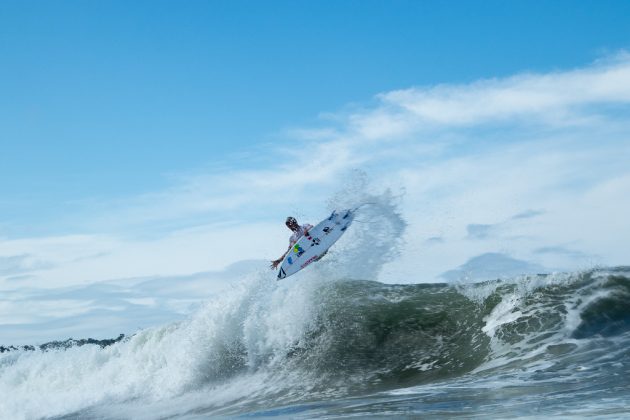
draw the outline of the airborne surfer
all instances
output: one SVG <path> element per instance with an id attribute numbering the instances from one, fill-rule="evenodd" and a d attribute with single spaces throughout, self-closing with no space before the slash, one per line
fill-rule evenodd
<path id="1" fill-rule="evenodd" d="M 285 257 L 288 254 L 292 247 L 302 236 L 307 235 L 309 230 L 313 228 L 313 225 L 309 224 L 300 225 L 294 217 L 288 216 L 285 222 L 286 226 L 293 232 L 292 236 L 290 238 L 290 244 L 286 252 L 278 259 L 271 262 L 270 269 L 276 269 L 278 265 Z"/>

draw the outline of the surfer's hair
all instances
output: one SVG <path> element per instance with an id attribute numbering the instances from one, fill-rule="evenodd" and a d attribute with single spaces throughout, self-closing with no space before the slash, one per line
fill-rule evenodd
<path id="1" fill-rule="evenodd" d="M 293 224 L 297 224 L 297 220 L 293 217 L 289 216 L 288 218 L 287 216 L 285 223 L 287 226 Z"/>

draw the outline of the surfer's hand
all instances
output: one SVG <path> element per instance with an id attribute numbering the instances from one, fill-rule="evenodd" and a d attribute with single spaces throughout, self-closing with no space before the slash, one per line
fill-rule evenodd
<path id="1" fill-rule="evenodd" d="M 272 261 L 272 262 L 270 266 L 271 269 L 276 269 L 278 264 L 280 263 L 280 260 L 276 260 Z"/>

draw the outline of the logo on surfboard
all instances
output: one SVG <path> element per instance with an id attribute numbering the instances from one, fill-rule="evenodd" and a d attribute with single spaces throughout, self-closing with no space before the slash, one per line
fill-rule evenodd
<path id="1" fill-rule="evenodd" d="M 303 248 L 297 244 L 295 244 L 293 248 L 293 251 L 296 255 L 296 257 L 299 257 L 305 252 Z"/>

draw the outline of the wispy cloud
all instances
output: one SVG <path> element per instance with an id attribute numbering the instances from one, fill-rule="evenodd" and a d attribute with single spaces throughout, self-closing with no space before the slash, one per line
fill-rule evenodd
<path id="1" fill-rule="evenodd" d="M 294 137 L 261 151 L 269 165 L 254 168 L 240 161 L 224 162 L 219 170 L 202 171 L 174 178 L 171 188 L 101 203 L 86 200 L 77 215 L 76 230 L 85 229 L 86 235 L 1 241 L 0 252 L 7 265 L 25 263 L 6 259 L 26 255 L 55 265 L 38 271 L 31 267 L 20 274 L 34 274 L 31 284 L 69 284 L 124 277 L 182 274 L 219 268 L 239 259 L 276 257 L 286 245 L 286 232 L 281 221 L 290 211 L 313 221 L 321 216 L 332 197 L 356 167 L 370 174 L 372 181 L 366 188 L 376 190 L 388 187 L 406 192 L 401 210 L 409 223 L 403 252 L 384 280 L 429 280 L 481 253 L 501 252 L 556 268 L 557 254 L 536 252 L 551 244 L 570 243 L 586 255 L 600 255 L 606 263 L 622 263 L 627 254 L 626 238 L 630 235 L 630 166 L 630 56 L 623 53 L 583 68 L 544 74 L 531 73 L 464 84 L 418 87 L 379 94 L 373 106 L 340 111 L 314 129 L 307 127 L 289 130 Z"/>
<path id="2" fill-rule="evenodd" d="M 351 118 L 356 131 L 371 137 L 389 136 L 416 128 L 441 126 L 456 127 L 511 121 L 529 123 L 535 122 L 556 125 L 564 125 L 592 121 L 594 117 L 606 115 L 594 108 L 600 105 L 621 104 L 630 102 L 630 88 L 627 83 L 630 76 L 629 55 L 623 53 L 584 69 L 546 74 L 523 74 L 503 79 L 490 79 L 464 85 L 443 85 L 394 91 L 379 95 L 382 104 L 380 108 L 370 113 Z"/>
<path id="3" fill-rule="evenodd" d="M 545 212 L 541 210 L 527 210 L 523 212 L 518 214 L 517 214 L 512 217 L 513 220 L 524 219 L 528 219 L 539 216 L 544 214 Z"/>
<path id="4" fill-rule="evenodd" d="M 53 264 L 39 260 L 28 254 L 21 254 L 23 255 L 5 256 L 0 256 L 0 275 L 16 277 L 16 275 L 28 272 L 51 268 Z"/>
<path id="5" fill-rule="evenodd" d="M 506 220 L 492 224 L 468 224 L 466 227 L 468 239 L 488 239 L 508 235 L 517 225 L 522 224 L 523 220 L 531 219 L 544 214 L 544 211 L 538 211 L 528 210 L 510 217 Z"/>
<path id="6" fill-rule="evenodd" d="M 486 239 L 493 235 L 493 231 L 496 230 L 497 225 L 485 224 L 470 224 L 466 227 L 469 238 L 478 239 Z"/>

